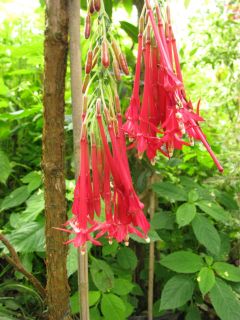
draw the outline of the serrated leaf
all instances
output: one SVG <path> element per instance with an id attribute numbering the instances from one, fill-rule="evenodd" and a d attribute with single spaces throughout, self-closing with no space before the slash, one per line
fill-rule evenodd
<path id="1" fill-rule="evenodd" d="M 215 262 L 213 266 L 214 270 L 216 271 L 218 275 L 224 279 L 235 282 L 240 282 L 240 268 L 235 266 L 228 263 L 222 262 Z"/>
<path id="2" fill-rule="evenodd" d="M 169 182 L 162 182 L 160 183 L 156 183 L 152 185 L 152 189 L 161 197 L 164 197 L 171 201 L 187 201 L 187 195 L 184 189 Z"/>
<path id="3" fill-rule="evenodd" d="M 92 277 L 94 283 L 98 289 L 104 292 L 113 288 L 114 284 L 114 276 L 113 272 L 111 268 L 105 261 L 97 259 L 94 259 L 91 266 L 90 270 Z"/>
<path id="4" fill-rule="evenodd" d="M 124 269 L 129 270 L 133 270 L 136 268 L 137 264 L 137 258 L 135 253 L 132 249 L 125 247 L 124 247 L 120 249 L 117 255 L 117 261 L 120 266 Z"/>
<path id="5" fill-rule="evenodd" d="M 125 314 L 126 308 L 124 303 L 122 299 L 119 297 L 111 293 L 107 294 L 103 294 L 103 297 L 101 303 L 101 310 L 105 320 L 125 320 Z"/>
<path id="6" fill-rule="evenodd" d="M 214 226 L 210 223 L 208 219 L 198 214 L 194 219 L 192 222 L 192 225 L 194 233 L 198 241 L 208 249 L 211 253 L 215 254 L 215 255 L 219 253 L 221 244 L 221 240 L 218 232 Z"/>
<path id="7" fill-rule="evenodd" d="M 194 202 L 198 200 L 199 198 L 198 192 L 195 190 L 191 190 L 188 194 L 188 201 L 190 202 Z"/>
<path id="8" fill-rule="evenodd" d="M 210 292 L 210 298 L 214 308 L 217 314 L 221 319 L 222 320 L 239 320 L 240 310 L 240 303 L 235 294 L 230 286 L 226 284 L 223 280 L 216 278 L 216 283 Z"/>
<path id="9" fill-rule="evenodd" d="M 188 225 L 194 218 L 196 214 L 196 208 L 194 204 L 189 203 L 185 203 L 178 207 L 176 214 L 176 219 L 179 226 L 180 227 L 182 227 Z"/>
<path id="10" fill-rule="evenodd" d="M 133 41 L 137 43 L 138 41 L 138 28 L 134 25 L 126 21 L 120 21 L 121 28 L 122 28 Z"/>
<path id="11" fill-rule="evenodd" d="M 213 202 L 203 200 L 196 203 L 196 204 L 201 210 L 209 215 L 214 219 L 217 221 L 220 221 L 225 222 L 229 220 L 230 216 L 230 214 L 221 207 Z"/>
<path id="12" fill-rule="evenodd" d="M 41 175 L 37 172 L 34 171 L 29 173 L 21 179 L 23 183 L 29 184 L 28 185 L 29 192 L 31 192 L 39 188 L 42 183 Z"/>
<path id="13" fill-rule="evenodd" d="M 23 224 L 19 229 L 15 230 L 13 230 L 11 234 L 7 235 L 7 237 L 10 242 L 14 247 L 17 252 L 27 253 L 28 252 L 38 252 L 36 251 L 43 252 L 44 250 L 45 243 L 44 228 L 44 223 L 42 222 L 30 222 Z"/>
<path id="14" fill-rule="evenodd" d="M 194 287 L 194 280 L 189 277 L 185 275 L 177 275 L 168 280 L 168 281 L 165 285 L 162 292 L 161 299 L 160 310 L 165 310 L 174 309 L 182 306 L 186 303 L 192 298 Z"/>
<path id="15" fill-rule="evenodd" d="M 134 286 L 129 280 L 125 279 L 117 278 L 119 279 L 115 279 L 114 284 L 114 286 L 112 290 L 111 291 L 116 294 L 122 296 L 120 295 L 125 295 L 129 294 L 132 290 Z"/>
<path id="16" fill-rule="evenodd" d="M 173 253 L 163 258 L 160 262 L 162 265 L 176 272 L 183 273 L 194 273 L 198 271 L 202 268 L 203 264 L 203 261 L 201 257 L 193 253 L 186 251 L 179 251 L 174 253 Z"/>
<path id="17" fill-rule="evenodd" d="M 27 207 L 23 212 L 21 215 L 21 219 L 23 223 L 24 222 L 34 221 L 38 216 L 44 209 L 44 196 L 43 191 L 40 191 L 39 189 L 39 191 L 35 193 L 26 201 Z"/>
<path id="18" fill-rule="evenodd" d="M 9 209 L 20 205 L 26 201 L 30 194 L 28 189 L 27 186 L 23 186 L 16 189 L 7 196 L 4 199 L 1 204 L 1 211 Z"/>
<path id="19" fill-rule="evenodd" d="M 156 213 L 151 221 L 151 228 L 157 230 L 165 229 L 168 230 L 172 230 L 173 228 L 174 220 L 174 216 L 167 212 L 159 212 L 161 213 Z"/>
<path id="20" fill-rule="evenodd" d="M 200 271 L 198 275 L 197 282 L 198 280 L 199 288 L 200 290 L 203 296 L 204 296 L 211 290 L 215 283 L 215 276 L 213 270 L 207 267 L 203 267 Z"/>
<path id="21" fill-rule="evenodd" d="M 201 320 L 201 316 L 199 311 L 197 307 L 193 306 L 191 307 L 190 307 L 186 315 L 185 320 Z"/>
<path id="22" fill-rule="evenodd" d="M 12 169 L 11 168 L 10 162 L 6 154 L 1 150 L 0 151 L 0 182 L 5 184 L 10 174 Z"/>

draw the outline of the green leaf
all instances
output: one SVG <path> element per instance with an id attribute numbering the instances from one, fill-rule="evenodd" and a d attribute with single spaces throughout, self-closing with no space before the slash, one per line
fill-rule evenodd
<path id="1" fill-rule="evenodd" d="M 151 222 L 151 228 L 157 230 L 165 229 L 168 230 L 172 230 L 173 228 L 174 220 L 174 216 L 167 212 L 159 212 L 161 213 L 156 213 L 153 218 Z"/>
<path id="2" fill-rule="evenodd" d="M 41 176 L 38 172 L 32 171 L 21 179 L 23 183 L 28 184 L 28 185 L 29 192 L 33 192 L 31 191 L 35 190 L 41 186 L 42 182 Z"/>
<path id="3" fill-rule="evenodd" d="M 79 295 L 77 291 L 75 294 L 70 297 L 70 301 L 71 311 L 72 314 L 76 314 L 79 313 L 80 309 L 79 302 Z M 89 307 L 96 305 L 99 300 L 101 296 L 101 295 L 100 291 L 90 291 L 88 292 L 89 298 Z"/>
<path id="4" fill-rule="evenodd" d="M 235 294 L 230 286 L 226 284 L 223 280 L 216 278 L 216 283 L 215 285 L 210 292 L 210 298 L 214 308 L 217 314 L 221 319 L 222 320 L 239 320 L 240 310 L 240 303 Z"/>
<path id="5" fill-rule="evenodd" d="M 164 197 L 171 201 L 187 201 L 187 196 L 185 190 L 179 186 L 177 186 L 169 182 L 160 182 L 162 183 L 157 183 L 152 185 L 152 189 L 161 197 Z"/>
<path id="6" fill-rule="evenodd" d="M 124 303 L 122 299 L 119 297 L 111 293 L 107 294 L 103 294 L 103 297 L 101 303 L 101 310 L 105 320 L 125 320 L 125 314 L 126 308 Z"/>
<path id="7" fill-rule="evenodd" d="M 132 10 L 133 4 L 132 0 L 126 0 L 122 1 L 122 2 L 125 9 L 128 13 L 129 14 L 131 14 Z"/>
<path id="8" fill-rule="evenodd" d="M 194 204 L 189 203 L 185 203 L 181 205 L 180 205 L 177 210 L 176 215 L 176 219 L 179 226 L 180 227 L 182 227 L 188 225 L 194 218 L 196 214 L 196 208 Z"/>
<path id="9" fill-rule="evenodd" d="M 102 318 L 99 310 L 97 306 L 96 306 L 92 308 L 90 308 L 90 319 L 99 320 L 103 320 L 103 318 Z"/>
<path id="10" fill-rule="evenodd" d="M 185 320 L 201 320 L 201 315 L 197 307 L 193 306 L 191 306 L 188 311 L 186 315 Z"/>
<path id="11" fill-rule="evenodd" d="M 213 270 L 207 267 L 203 267 L 200 271 L 198 275 L 197 282 L 198 280 L 199 288 L 200 290 L 203 296 L 204 296 L 211 290 L 215 283 L 215 276 Z"/>
<path id="12" fill-rule="evenodd" d="M 21 218 L 22 222 L 25 222 L 34 221 L 38 216 L 44 209 L 44 198 L 43 191 L 39 190 L 39 191 L 35 193 L 26 201 L 27 207 L 23 212 L 23 214 L 21 214 Z"/>
<path id="13" fill-rule="evenodd" d="M 220 250 L 221 242 L 221 240 L 218 232 L 214 226 L 210 223 L 208 219 L 198 214 L 194 219 L 192 222 L 192 225 L 194 233 L 198 241 L 207 248 L 210 252 L 214 254 L 218 254 Z"/>
<path id="14" fill-rule="evenodd" d="M 73 246 L 69 246 L 68 250 L 67 261 L 67 272 L 69 278 L 71 275 L 77 271 L 78 267 L 78 250 Z"/>
<path id="15" fill-rule="evenodd" d="M 130 38 L 136 43 L 138 42 L 138 28 L 134 25 L 128 22 L 124 21 L 120 21 L 121 28 L 125 31 Z"/>
<path id="16" fill-rule="evenodd" d="M 103 246 L 102 251 L 103 255 L 105 256 L 110 255 L 115 256 L 118 250 L 119 245 L 118 242 L 115 241 L 114 240 L 112 244 L 107 243 L 107 244 Z"/>
<path id="17" fill-rule="evenodd" d="M 7 237 L 10 242 L 14 247 L 17 252 L 23 252 L 23 253 L 39 251 L 39 252 L 43 252 L 44 251 L 45 241 L 44 230 L 44 226 L 43 222 L 27 222 L 29 223 L 24 223 L 19 229 L 15 230 L 13 230 L 11 234 L 7 235 Z"/>
<path id="18" fill-rule="evenodd" d="M 117 255 L 117 261 L 120 266 L 124 269 L 129 270 L 133 270 L 136 268 L 137 264 L 137 258 L 135 252 L 131 249 L 126 247 L 122 247 L 119 251 Z"/>
<path id="19" fill-rule="evenodd" d="M 92 277 L 94 283 L 98 289 L 104 292 L 113 288 L 114 284 L 114 276 L 113 272 L 111 268 L 105 261 L 97 259 L 93 259 L 93 261 L 90 270 Z"/>
<path id="20" fill-rule="evenodd" d="M 1 150 L 0 151 L 0 182 L 5 184 L 11 172 L 11 166 L 8 158 L 6 154 Z"/>
<path id="21" fill-rule="evenodd" d="M 188 194 L 188 201 L 193 203 L 194 202 L 198 200 L 199 199 L 199 195 L 197 191 L 195 190 L 191 190 Z"/>
<path id="22" fill-rule="evenodd" d="M 104 4 L 106 12 L 108 15 L 111 20 L 112 18 L 112 7 L 113 5 L 112 0 L 104 0 Z"/>
<path id="23" fill-rule="evenodd" d="M 28 189 L 27 186 L 23 186 L 16 189 L 7 196 L 4 199 L 1 205 L 1 211 L 9 209 L 20 205 L 26 201 L 30 194 Z"/>
<path id="24" fill-rule="evenodd" d="M 160 310 L 165 310 L 174 309 L 182 306 L 192 298 L 194 287 L 194 280 L 189 277 L 185 275 L 177 275 L 168 280 L 168 281 L 165 285 L 162 292 L 161 299 Z"/>
<path id="25" fill-rule="evenodd" d="M 203 265 L 203 261 L 201 257 L 193 253 L 186 251 L 180 251 L 173 253 L 163 258 L 160 262 L 162 265 L 176 272 L 183 273 L 194 273 L 200 270 Z"/>
<path id="26" fill-rule="evenodd" d="M 119 278 L 114 280 L 114 286 L 112 290 L 111 291 L 116 294 L 122 296 L 120 295 L 125 295 L 129 294 L 132 290 L 134 286 L 129 280 Z"/>
<path id="27" fill-rule="evenodd" d="M 220 221 L 225 222 L 229 220 L 230 216 L 230 214 L 223 209 L 223 208 L 216 204 L 215 203 L 203 200 L 196 203 L 198 207 L 200 207 L 201 210 L 209 215 L 214 219 L 217 221 Z"/>
<path id="28" fill-rule="evenodd" d="M 224 279 L 235 282 L 240 282 L 240 268 L 230 264 L 223 262 L 215 262 L 213 266 L 214 270 L 216 271 L 218 275 Z"/>

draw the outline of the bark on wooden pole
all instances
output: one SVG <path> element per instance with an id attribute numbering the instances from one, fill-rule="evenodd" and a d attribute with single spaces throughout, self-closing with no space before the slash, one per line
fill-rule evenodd
<path id="1" fill-rule="evenodd" d="M 68 48 L 68 19 L 67 0 L 48 0 L 46 3 L 46 25 L 44 47 L 44 93 L 43 97 L 44 111 L 43 144 L 43 159 L 42 164 L 44 175 L 46 228 L 45 226 L 46 246 L 47 289 L 48 320 L 70 320 L 69 294 L 69 290 L 66 266 L 67 250 L 67 246 L 62 245 L 67 239 L 66 233 L 55 230 L 54 227 L 59 227 L 66 222 L 65 180 L 64 141 L 64 98 L 65 84 L 66 64 Z"/>
<path id="2" fill-rule="evenodd" d="M 72 112 L 73 130 L 74 152 L 75 175 L 76 182 L 79 175 L 80 163 L 80 139 L 82 120 L 82 73 L 81 58 L 80 35 L 80 4 L 79 0 L 69 0 L 69 24 L 70 46 L 70 59 L 71 81 L 72 103 Z M 78 278 L 80 311 L 81 319 L 84 320 L 88 320 L 89 318 L 88 286 L 88 256 L 87 252 L 82 256 L 79 250 L 78 255 Z"/>

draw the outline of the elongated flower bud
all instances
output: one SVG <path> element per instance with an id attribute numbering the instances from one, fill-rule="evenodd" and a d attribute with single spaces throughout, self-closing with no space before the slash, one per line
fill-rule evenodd
<path id="1" fill-rule="evenodd" d="M 101 8 L 101 0 L 93 0 L 94 4 L 94 7 L 97 12 L 99 12 Z"/>
<path id="2" fill-rule="evenodd" d="M 116 41 L 114 40 L 116 39 L 113 39 L 111 45 L 114 52 L 116 58 L 118 62 L 120 67 L 121 67 L 119 57 L 120 53 L 121 55 L 121 50 L 120 50 Z"/>
<path id="3" fill-rule="evenodd" d="M 90 37 L 91 27 L 91 19 L 90 14 L 87 14 L 85 22 L 85 39 L 88 39 Z"/>
<path id="4" fill-rule="evenodd" d="M 96 102 L 96 107 L 97 115 L 100 115 L 101 113 L 101 100 L 99 97 Z"/>
<path id="5" fill-rule="evenodd" d="M 94 68 L 97 63 L 99 50 L 99 46 L 97 44 L 93 51 L 93 55 L 92 70 Z"/>
<path id="6" fill-rule="evenodd" d="M 88 74 L 91 72 L 92 68 L 93 57 L 93 53 L 92 50 L 89 50 L 87 56 L 87 58 L 85 68 L 85 73 Z"/>
<path id="7" fill-rule="evenodd" d="M 121 81 L 121 77 L 119 65 L 116 59 L 114 59 L 113 62 L 113 69 L 115 78 L 117 81 Z"/>
<path id="8" fill-rule="evenodd" d="M 170 25 L 171 23 L 171 17 L 170 12 L 170 8 L 167 4 L 166 10 L 167 20 Z"/>
<path id="9" fill-rule="evenodd" d="M 114 99 L 115 97 L 115 104 L 117 113 L 121 113 L 120 100 L 118 95 L 116 92 Z"/>
<path id="10" fill-rule="evenodd" d="M 89 9 L 90 14 L 93 14 L 95 10 L 94 4 L 94 0 L 90 0 Z"/>
<path id="11" fill-rule="evenodd" d="M 85 93 L 90 79 L 90 75 L 88 74 L 86 74 L 84 79 L 82 89 L 82 93 Z"/>
<path id="12" fill-rule="evenodd" d="M 151 7 L 150 0 L 146 0 L 145 2 L 146 4 L 146 8 L 149 10 L 151 10 Z"/>
<path id="13" fill-rule="evenodd" d="M 142 34 L 143 34 L 144 30 L 145 21 L 144 20 L 144 16 L 140 16 L 139 21 L 139 33 Z"/>
<path id="14" fill-rule="evenodd" d="M 101 57 L 102 65 L 106 68 L 108 68 L 110 64 L 110 60 L 109 56 L 108 47 L 106 39 L 103 39 L 102 44 L 101 53 Z"/>
<path id="15" fill-rule="evenodd" d="M 83 97 L 83 108 L 82 112 L 85 114 L 87 110 L 88 101 L 88 97 L 89 96 L 85 95 Z"/>
<path id="16" fill-rule="evenodd" d="M 121 68 L 126 75 L 129 75 L 129 70 L 127 62 L 125 57 L 123 53 L 120 53 L 119 58 L 119 60 Z"/>

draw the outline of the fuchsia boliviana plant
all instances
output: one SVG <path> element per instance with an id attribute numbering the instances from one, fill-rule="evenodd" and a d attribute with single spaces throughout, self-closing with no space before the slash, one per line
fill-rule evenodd
<path id="1" fill-rule="evenodd" d="M 174 149 L 180 149 L 185 145 L 193 145 L 194 139 L 202 141 L 220 171 L 223 170 L 207 141 L 198 123 L 204 119 L 199 115 L 199 102 L 195 113 L 191 102 L 186 96 L 176 43 L 171 24 L 169 7 L 167 9 L 165 23 L 160 9 L 157 2 L 153 9 L 147 0 L 139 22 L 138 50 L 133 91 L 129 106 L 126 112 L 126 121 L 123 123 L 116 81 L 121 80 L 121 73 L 129 74 L 128 66 L 125 57 L 116 41 L 112 35 L 110 21 L 105 11 L 103 1 L 90 0 L 85 26 L 85 38 L 90 41 L 85 68 L 85 77 L 83 83 L 83 105 L 81 142 L 81 158 L 80 173 L 74 193 L 74 200 L 72 208 L 73 216 L 65 225 L 66 229 L 59 229 L 75 235 L 66 243 L 73 243 L 75 247 L 79 247 L 84 255 L 86 248 L 85 243 L 89 241 L 96 245 L 101 245 L 99 238 L 105 236 L 111 244 L 114 238 L 117 242 L 124 242 L 129 245 L 129 234 L 135 234 L 149 242 L 148 233 L 150 226 L 143 212 L 144 206 L 140 201 L 134 189 L 127 157 L 126 135 L 132 143 L 128 148 L 136 147 L 140 159 L 145 153 L 152 163 L 158 151 L 169 157 L 173 156 Z M 144 87 L 142 95 L 140 91 L 141 65 L 143 64 Z M 97 27 L 97 32 L 90 32 L 93 27 Z"/>

